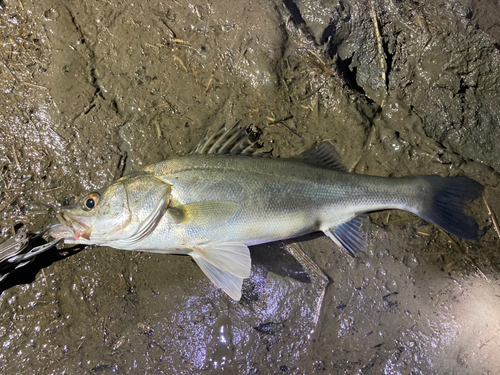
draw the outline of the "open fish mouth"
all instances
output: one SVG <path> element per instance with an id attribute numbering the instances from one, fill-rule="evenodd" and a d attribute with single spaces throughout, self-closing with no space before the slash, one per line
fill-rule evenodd
<path id="1" fill-rule="evenodd" d="M 60 223 L 55 225 L 50 229 L 49 234 L 54 238 L 59 239 L 63 239 L 67 242 L 75 241 L 81 238 L 89 240 L 91 229 L 88 225 L 83 224 L 81 221 L 82 218 L 76 218 L 67 212 L 61 212 L 56 215 Z"/>
<path id="2" fill-rule="evenodd" d="M 65 225 L 61 223 L 58 223 L 53 226 L 49 231 L 49 235 L 52 237 L 56 239 L 75 240 L 76 240 L 76 238 L 72 230 Z"/>

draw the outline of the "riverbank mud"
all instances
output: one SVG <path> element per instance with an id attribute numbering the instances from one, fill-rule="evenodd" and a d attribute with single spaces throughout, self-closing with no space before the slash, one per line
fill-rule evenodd
<path id="1" fill-rule="evenodd" d="M 13 226 L 21 222 L 36 231 L 55 220 L 55 211 L 87 190 L 99 188 L 130 171 L 192 150 L 205 131 L 238 120 L 261 127 L 263 145 L 277 157 L 293 156 L 322 141 L 332 141 L 348 168 L 356 173 L 398 177 L 414 174 L 466 175 L 486 185 L 484 197 L 469 206 L 480 225 L 482 236 L 478 242 L 453 239 L 410 213 L 394 211 L 370 214 L 368 249 L 350 260 L 326 237 L 312 236 L 295 243 L 274 243 L 251 249 L 253 260 L 252 277 L 244 283 L 242 300 L 236 303 L 214 287 L 189 257 L 127 252 L 106 248 L 82 248 L 57 257 L 41 256 L 38 264 L 21 269 L 3 285 L 0 300 L 0 370 L 6 374 L 105 374 L 300 373 L 361 374 L 492 374 L 500 367 L 500 274 L 499 237 L 484 201 L 500 216 L 500 106 L 500 7 L 497 1 L 296 0 L 276 1 L 154 1 L 144 2 L 92 1 L 0 1 L 0 206 L 2 238 L 11 237 Z M 299 262 L 289 254 L 290 246 L 297 246 L 307 255 Z M 309 256 L 321 272 L 307 262 Z"/>

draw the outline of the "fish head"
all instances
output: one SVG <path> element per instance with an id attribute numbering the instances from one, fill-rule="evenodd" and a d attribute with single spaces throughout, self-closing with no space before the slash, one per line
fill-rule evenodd
<path id="1" fill-rule="evenodd" d="M 55 238 L 62 239 L 68 244 L 99 244 L 103 245 L 110 244 L 114 241 L 124 240 L 132 238 L 145 227 L 152 228 L 156 226 L 151 220 L 159 220 L 169 204 L 170 192 L 170 186 L 151 176 L 138 174 L 121 178 L 106 188 L 86 194 L 74 204 L 61 210 L 57 215 L 60 223 L 51 228 L 50 235 Z"/>
<path id="2" fill-rule="evenodd" d="M 75 244 L 95 244 L 111 237 L 118 232 L 124 229 L 131 220 L 131 215 L 128 205 L 126 189 L 122 181 L 118 181 L 102 190 L 91 192 L 82 196 L 76 203 L 66 208 L 61 209 L 57 216 L 60 223 L 51 229 L 50 233 L 51 237 L 64 239 L 66 243 Z"/>

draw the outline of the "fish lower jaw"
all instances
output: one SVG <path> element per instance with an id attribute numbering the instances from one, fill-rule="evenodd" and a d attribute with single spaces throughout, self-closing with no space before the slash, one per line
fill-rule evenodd
<path id="1" fill-rule="evenodd" d="M 57 224 L 52 227 L 49 231 L 49 235 L 54 238 L 57 239 L 64 239 L 67 244 L 68 242 L 66 241 L 76 241 L 77 239 L 73 231 L 69 227 L 64 224 L 60 223 L 62 224 Z"/>
<path id="2" fill-rule="evenodd" d="M 88 240 L 82 237 L 77 237 L 73 231 L 64 224 L 57 224 L 49 230 L 49 235 L 55 239 L 60 239 L 64 240 L 64 243 L 68 245 L 90 245 L 95 244 Z"/>
<path id="3" fill-rule="evenodd" d="M 94 245 L 96 244 L 88 240 L 81 238 L 78 239 L 74 238 L 66 238 L 65 237 L 64 242 L 66 245 Z"/>

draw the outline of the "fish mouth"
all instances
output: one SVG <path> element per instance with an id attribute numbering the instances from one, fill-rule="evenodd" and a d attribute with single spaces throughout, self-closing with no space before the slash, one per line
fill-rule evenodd
<path id="1" fill-rule="evenodd" d="M 60 239 L 64 239 L 66 243 L 75 243 L 84 242 L 80 240 L 82 239 L 88 241 L 90 238 L 91 230 L 90 226 L 83 222 L 87 218 L 83 217 L 78 217 L 74 216 L 67 212 L 61 211 L 56 216 L 61 223 L 55 225 L 50 229 L 49 233 L 53 238 Z"/>

